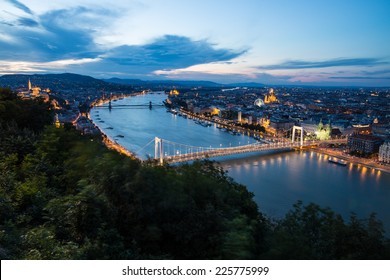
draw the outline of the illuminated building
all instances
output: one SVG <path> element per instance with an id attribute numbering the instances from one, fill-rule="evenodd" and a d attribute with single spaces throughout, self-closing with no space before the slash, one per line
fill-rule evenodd
<path id="1" fill-rule="evenodd" d="M 380 162 L 389 163 L 390 163 L 390 142 L 387 142 L 385 143 L 379 147 L 379 150 L 378 159 Z"/>
<path id="2" fill-rule="evenodd" d="M 55 117 L 55 124 L 56 128 L 60 128 L 61 126 L 61 124 L 58 117 L 58 114 L 56 114 Z"/>
<path id="3" fill-rule="evenodd" d="M 264 106 L 265 104 L 263 100 L 259 98 L 260 99 L 256 99 L 254 103 L 255 106 L 260 107 Z"/>
<path id="4" fill-rule="evenodd" d="M 237 122 L 241 122 L 242 120 L 242 113 L 240 110 L 238 113 Z"/>
<path id="5" fill-rule="evenodd" d="M 38 98 L 43 98 L 44 101 L 47 102 L 49 101 L 49 95 L 47 94 L 51 91 L 48 89 L 44 90 L 44 92 L 43 93 L 40 87 L 33 86 L 29 78 L 28 83 L 28 90 L 26 91 L 22 91 L 18 93 L 18 96 L 24 99 L 34 99 L 40 97 Z"/>
<path id="6" fill-rule="evenodd" d="M 217 108 L 212 108 L 212 110 L 210 114 L 213 115 L 219 115 L 220 114 L 220 110 Z"/>
<path id="7" fill-rule="evenodd" d="M 369 124 L 355 124 L 357 125 L 352 125 L 354 133 L 359 134 L 367 134 L 365 135 L 371 134 L 372 130 L 371 125 Z"/>
<path id="8" fill-rule="evenodd" d="M 278 103 L 279 101 L 276 96 L 274 92 L 274 89 L 272 88 L 270 88 L 269 93 L 265 95 L 264 102 L 266 104 L 274 103 Z"/>
<path id="9" fill-rule="evenodd" d="M 321 119 L 318 125 L 317 129 L 315 132 L 316 138 L 319 140 L 328 140 L 330 139 L 330 135 L 332 130 L 332 128 L 330 124 L 328 124 L 324 126 L 322 122 L 322 120 Z"/>
<path id="10" fill-rule="evenodd" d="M 263 118 L 261 118 L 259 124 L 260 122 L 261 127 L 262 126 L 267 130 L 269 128 L 270 124 L 270 119 L 269 119 L 265 117 Z"/>
<path id="11" fill-rule="evenodd" d="M 169 94 L 172 95 L 179 95 L 179 91 L 175 89 L 172 90 L 171 89 Z"/>

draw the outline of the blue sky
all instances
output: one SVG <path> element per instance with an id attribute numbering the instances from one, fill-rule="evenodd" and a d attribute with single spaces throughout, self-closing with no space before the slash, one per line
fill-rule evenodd
<path id="1" fill-rule="evenodd" d="M 59 0 L 53 1 L 31 0 L 0 0 L 0 74 L 17 73 L 53 73 L 72 72 L 102 78 L 118 77 L 122 78 L 207 80 L 225 83 L 238 82 L 256 82 L 268 84 L 390 86 L 390 0 L 318 0 L 314 1 L 260 0 L 146 0 L 142 1 L 120 0 L 113 1 L 97 0 Z"/>

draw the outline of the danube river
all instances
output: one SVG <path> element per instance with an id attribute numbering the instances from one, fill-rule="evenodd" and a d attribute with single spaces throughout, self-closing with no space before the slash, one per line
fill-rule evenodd
<path id="1" fill-rule="evenodd" d="M 379 219 L 383 221 L 387 234 L 390 235 L 390 174 L 357 165 L 348 164 L 346 167 L 329 163 L 326 155 L 306 151 L 301 152 L 267 153 L 263 152 L 247 155 L 233 156 L 221 159 L 221 164 L 236 181 L 247 186 L 249 190 L 255 194 L 255 200 L 258 204 L 261 211 L 272 217 L 282 217 L 298 199 L 306 203 L 313 202 L 323 207 L 329 207 L 346 218 L 352 212 L 356 213 L 360 218 L 366 218 L 372 212 L 376 212 Z M 166 94 L 149 94 L 123 99 L 112 103 L 113 107 L 111 111 L 107 108 L 95 108 L 91 110 L 91 118 L 101 129 L 106 135 L 143 159 L 154 155 L 154 136 L 174 142 L 193 146 L 210 147 L 215 148 L 242 145 L 255 142 L 246 135 L 235 136 L 216 128 L 215 126 L 205 127 L 197 124 L 192 120 L 168 113 L 164 107 L 155 106 L 150 110 L 146 107 L 115 107 L 119 105 L 125 105 L 150 104 L 160 104 L 166 98 Z M 186 149 L 178 144 L 166 148 L 169 153 L 181 153 Z"/>

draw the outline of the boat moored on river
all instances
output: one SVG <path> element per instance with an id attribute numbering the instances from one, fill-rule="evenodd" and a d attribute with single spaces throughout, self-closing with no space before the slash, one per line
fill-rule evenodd
<path id="1" fill-rule="evenodd" d="M 328 159 L 328 162 L 331 163 L 337 164 L 342 166 L 346 166 L 347 165 L 347 161 L 345 161 L 345 160 L 334 157 L 332 157 Z"/>

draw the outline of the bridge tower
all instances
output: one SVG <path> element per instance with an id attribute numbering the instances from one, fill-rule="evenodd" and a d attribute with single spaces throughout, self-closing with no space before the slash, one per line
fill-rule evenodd
<path id="1" fill-rule="evenodd" d="M 159 159 L 160 166 L 161 165 L 163 164 L 163 146 L 162 139 L 157 137 L 155 137 L 155 157 L 154 157 L 156 160 Z"/>
<path id="2" fill-rule="evenodd" d="M 112 105 L 111 100 L 112 102 L 113 97 L 112 93 L 110 93 L 109 102 L 109 111 L 113 110 L 112 109 Z"/>
<path id="3" fill-rule="evenodd" d="M 152 101 L 149 101 L 149 110 L 153 109 L 152 108 Z"/>
<path id="4" fill-rule="evenodd" d="M 297 130 L 300 131 L 300 145 L 302 148 L 303 144 L 303 127 L 297 126 L 294 125 L 293 128 L 292 138 L 292 142 L 295 142 L 295 133 Z"/>

